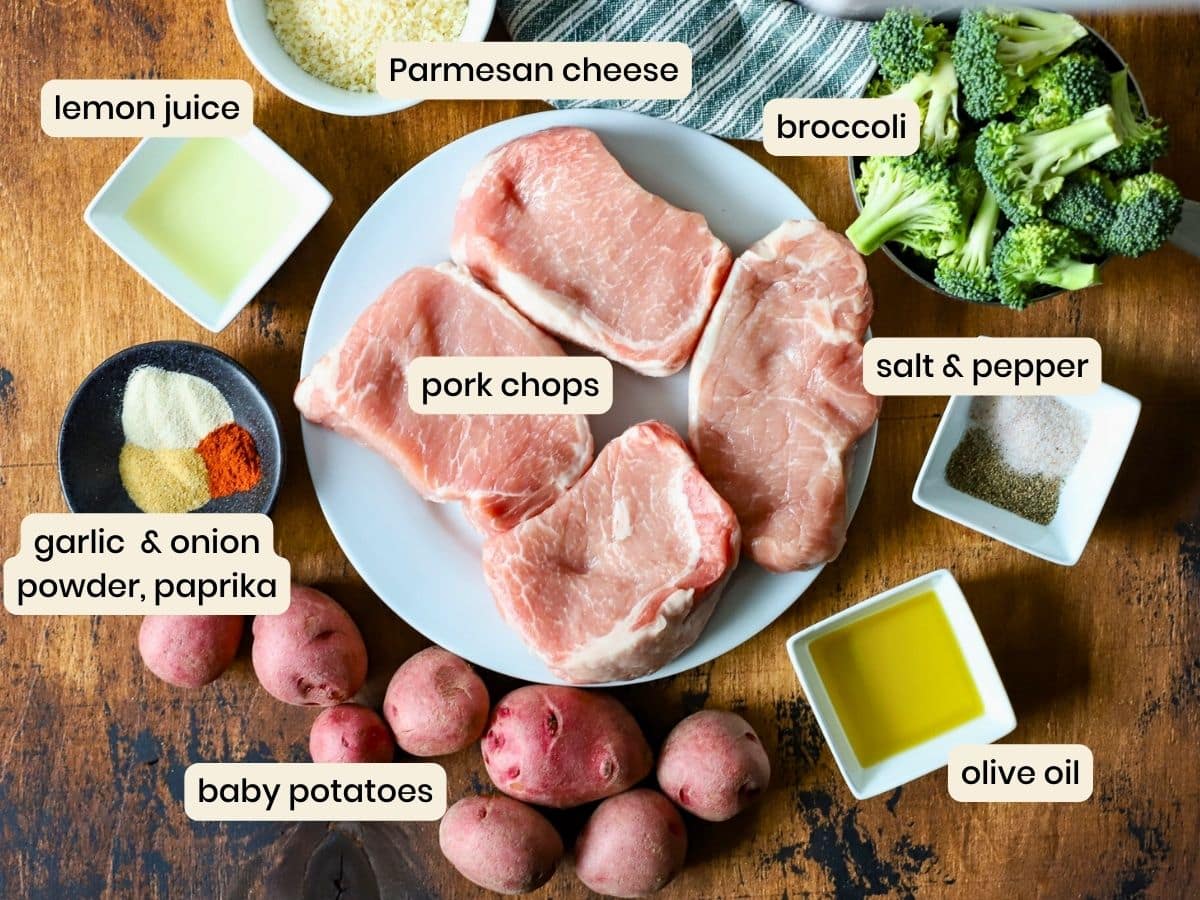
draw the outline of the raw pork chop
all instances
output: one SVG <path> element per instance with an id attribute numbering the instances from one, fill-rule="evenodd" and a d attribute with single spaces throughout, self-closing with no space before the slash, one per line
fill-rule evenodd
<path id="1" fill-rule="evenodd" d="M 306 418 L 353 438 L 388 458 L 424 498 L 435 501 L 462 500 L 468 518 L 485 533 L 500 532 L 545 509 L 579 478 L 592 458 L 592 435 L 584 417 L 559 415 L 423 415 L 412 412 L 407 399 L 406 366 L 418 356 L 562 356 L 562 348 L 458 267 L 448 264 L 413 269 L 400 277 L 360 317 L 340 344 L 322 358 L 295 391 L 295 404 Z"/>
<path id="2" fill-rule="evenodd" d="M 689 377 L 689 436 L 703 472 L 737 512 L 750 558 L 772 571 L 793 571 L 833 560 L 843 547 L 847 522 L 846 480 L 853 447 L 879 416 L 880 400 L 864 391 L 862 380 L 862 341 L 874 308 L 863 260 L 846 239 L 814 221 L 789 221 L 753 246 L 736 261 L 699 344 Z"/>
<path id="3" fill-rule="evenodd" d="M 652 421 L 633 426 L 602 449 L 593 465 L 577 484 L 545 512 L 486 542 L 483 551 L 484 574 L 504 618 L 560 678 L 579 684 L 638 677 L 657 670 L 695 642 L 710 617 L 726 579 L 736 564 L 740 542 L 739 526 L 730 507 L 705 480 L 679 436 L 667 425 Z"/>
<path id="4" fill-rule="evenodd" d="M 702 214 L 680 210 L 634 183 L 591 130 L 559 127 L 521 137 L 493 151 L 470 174 L 460 196 L 452 241 L 452 256 L 543 328 L 648 375 L 667 375 L 679 370 L 689 359 L 731 264 L 730 250 L 712 234 Z"/>

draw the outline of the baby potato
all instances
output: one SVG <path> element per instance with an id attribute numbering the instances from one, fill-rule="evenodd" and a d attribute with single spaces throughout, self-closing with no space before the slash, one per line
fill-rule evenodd
<path id="1" fill-rule="evenodd" d="M 310 755 L 314 762 L 347 763 L 387 763 L 393 761 L 395 745 L 391 732 L 379 715 L 369 708 L 356 704 L 343 704 L 322 710 L 311 727 L 309 743 Z"/>
<path id="2" fill-rule="evenodd" d="M 765 751 L 753 728 L 740 716 L 732 712 L 719 710 L 703 710 L 684 719 L 670 732 L 661 750 L 657 768 L 657 779 L 662 790 L 681 807 L 699 818 L 711 821 L 725 821 L 742 811 L 767 788 L 770 777 L 770 764 Z"/>
<path id="3" fill-rule="evenodd" d="M 486 686 L 468 663 L 440 647 L 430 647 L 412 656 L 397 669 L 388 686 L 383 706 L 385 716 L 401 749 L 415 756 L 426 757 L 450 754 L 465 748 L 481 736 L 488 716 L 489 698 Z"/>
<path id="4" fill-rule="evenodd" d="M 214 681 L 228 668 L 235 658 L 244 628 L 243 616 L 146 616 L 141 623 L 138 640 L 139 652 L 147 668 L 160 679 L 179 687 L 196 688 Z"/>
<path id="5" fill-rule="evenodd" d="M 325 593 L 310 587 L 292 584 L 290 607 L 282 614 L 256 616 L 253 625 L 252 663 L 257 676 L 265 691 L 283 702 L 296 705 L 329 707 L 348 701 L 361 687 L 367 674 L 367 652 L 359 630 L 344 609 Z"/>
<path id="6" fill-rule="evenodd" d="M 561 838 L 547 819 L 531 807 L 503 795 L 461 799 L 447 811 L 439 826 L 439 844 L 444 856 L 462 875 L 480 887 L 504 894 L 526 893 L 538 889 L 551 878 L 564 853 Z"/>
<path id="7" fill-rule="evenodd" d="M 575 849 L 575 867 L 577 876 L 592 891 L 609 896 L 626 898 L 647 896 L 660 890 L 679 874 L 683 867 L 687 849 L 687 835 L 682 817 L 668 799 L 659 792 L 648 789 L 637 789 L 605 799 L 591 815 L 578 837 Z"/>
<path id="8" fill-rule="evenodd" d="M 558 808 L 569 808 L 616 794 L 634 785 L 652 771 L 653 755 L 636 721 L 620 702 L 608 695 L 573 687 L 533 685 L 517 689 L 501 699 L 493 711 L 481 746 L 485 767 L 494 784 L 504 793 L 529 803 Z"/>

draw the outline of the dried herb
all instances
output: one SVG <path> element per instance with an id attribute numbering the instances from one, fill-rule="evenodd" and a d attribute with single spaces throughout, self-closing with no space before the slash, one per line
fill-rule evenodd
<path id="1" fill-rule="evenodd" d="M 970 427 L 951 455 L 946 468 L 945 479 L 951 487 L 1041 525 L 1049 525 L 1057 512 L 1063 479 L 1040 475 L 1022 474 L 1005 462 L 999 447 L 981 427 Z"/>

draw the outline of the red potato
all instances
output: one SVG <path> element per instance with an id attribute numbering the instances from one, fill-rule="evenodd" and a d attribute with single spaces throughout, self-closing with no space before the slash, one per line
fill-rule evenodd
<path id="1" fill-rule="evenodd" d="M 464 749 L 480 737 L 486 724 L 489 708 L 489 696 L 485 685 L 468 663 L 442 648 L 430 647 L 407 659 L 394 674 L 388 686 L 383 707 L 385 716 L 401 749 L 410 754 L 421 757 L 447 755 Z"/>
<path id="2" fill-rule="evenodd" d="M 576 876 L 591 890 L 604 895 L 623 898 L 647 896 L 660 890 L 678 875 L 683 867 L 687 849 L 687 835 L 682 817 L 668 799 L 659 792 L 648 789 L 637 789 L 606 799 L 595 810 L 578 836 L 575 851 Z"/>
<path id="3" fill-rule="evenodd" d="M 296 705 L 329 707 L 347 701 L 361 688 L 367 674 L 367 653 L 360 632 L 346 611 L 330 597 L 314 588 L 292 584 L 290 607 L 282 614 L 256 617 L 253 624 L 252 663 L 260 683 L 267 692 L 283 702 Z"/>
<path id="4" fill-rule="evenodd" d="M 770 777 L 770 763 L 762 744 L 751 726 L 738 714 L 720 710 L 703 710 L 684 719 L 670 732 L 661 750 L 657 768 L 657 779 L 662 790 L 681 807 L 699 818 L 711 821 L 725 821 L 742 811 L 767 788 Z"/>
<path id="5" fill-rule="evenodd" d="M 455 803 L 445 814 L 439 826 L 439 843 L 444 856 L 462 875 L 480 887 L 500 893 L 515 894 L 536 890 L 551 878 L 564 853 L 561 838 L 547 819 L 531 807 L 502 795 L 485 797 L 469 797 Z"/>
<path id="6" fill-rule="evenodd" d="M 535 685 L 520 688 L 503 697 L 492 713 L 482 744 L 483 761 L 494 784 L 504 793 L 524 801 L 554 808 L 569 808 L 617 794 L 643 779 L 653 768 L 653 755 L 636 721 L 616 699 L 603 694 L 572 687 Z"/>
<path id="7" fill-rule="evenodd" d="M 148 616 L 142 620 L 138 640 L 139 652 L 147 668 L 159 678 L 175 686 L 196 688 L 214 681 L 228 668 L 235 658 L 244 628 L 243 616 Z"/>
<path id="8" fill-rule="evenodd" d="M 314 762 L 347 763 L 387 763 L 393 761 L 395 745 L 391 732 L 379 715 L 369 708 L 356 704 L 343 704 L 323 710 L 312 725 L 309 742 L 310 756 Z"/>

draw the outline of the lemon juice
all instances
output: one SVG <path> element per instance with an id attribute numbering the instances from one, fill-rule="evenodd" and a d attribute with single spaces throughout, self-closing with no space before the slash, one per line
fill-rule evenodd
<path id="1" fill-rule="evenodd" d="M 298 210 L 296 202 L 283 185 L 246 149 L 230 138 L 197 138 L 187 140 L 123 214 L 126 221 L 168 260 L 219 304 L 229 299 L 244 278 L 278 240 Z"/>

